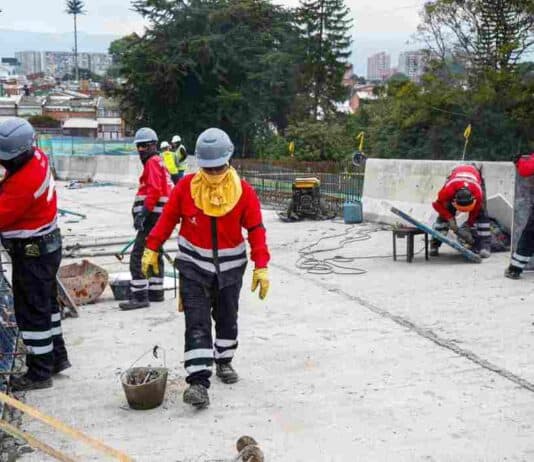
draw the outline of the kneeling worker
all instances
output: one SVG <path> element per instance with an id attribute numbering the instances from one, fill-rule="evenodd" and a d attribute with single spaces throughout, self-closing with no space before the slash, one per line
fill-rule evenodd
<path id="1" fill-rule="evenodd" d="M 158 270 L 158 251 L 171 234 L 177 223 L 181 223 L 178 242 L 179 251 L 176 262 L 180 275 L 180 302 L 185 313 L 185 366 L 189 387 L 183 394 L 184 402 L 199 408 L 209 405 L 208 391 L 213 360 L 216 364 L 216 374 L 223 383 L 235 383 L 239 378 L 232 366 L 232 359 L 237 348 L 238 327 L 237 322 L 239 298 L 243 276 L 247 262 L 246 246 L 242 234 L 242 227 L 248 231 L 248 239 L 251 249 L 251 258 L 255 264 L 252 286 L 253 292 L 259 285 L 259 298 L 265 299 L 269 286 L 267 267 L 270 257 L 266 241 L 259 200 L 253 188 L 245 181 L 240 179 L 235 169 L 229 166 L 228 162 L 233 153 L 234 147 L 228 135 L 220 129 L 210 128 L 202 133 L 197 140 L 195 153 L 201 170 L 193 175 L 186 175 L 173 190 L 169 201 L 156 225 L 147 238 L 143 261 L 143 269 L 145 273 Z M 215 322 L 215 339 L 213 343 L 211 323 L 212 316 Z"/>
<path id="2" fill-rule="evenodd" d="M 490 257 L 491 243 L 490 223 L 483 205 L 484 199 L 483 180 L 479 171 L 474 165 L 460 165 L 451 172 L 445 184 L 439 192 L 437 200 L 432 205 L 438 213 L 438 217 L 433 227 L 436 231 L 446 235 L 449 229 L 456 233 L 461 239 L 473 246 L 473 251 L 477 252 L 483 258 Z M 455 216 L 457 212 L 468 212 L 467 227 L 458 227 Z M 441 243 L 438 239 L 431 239 L 431 256 L 438 256 Z"/>
<path id="3" fill-rule="evenodd" d="M 21 337 L 27 350 L 26 357 L 27 372 L 22 376 L 11 379 L 11 386 L 13 391 L 47 388 L 52 386 L 52 376 L 70 367 L 62 333 L 60 312 L 57 300 L 57 286 L 56 277 L 62 256 L 61 237 L 57 222 L 57 198 L 49 161 L 45 153 L 33 146 L 35 135 L 34 129 L 26 120 L 13 117 L 0 124 L 0 165 L 6 169 L 6 175 L 0 186 L 0 234 L 3 246 L 9 253 L 12 263 L 12 282 L 16 320 Z"/>

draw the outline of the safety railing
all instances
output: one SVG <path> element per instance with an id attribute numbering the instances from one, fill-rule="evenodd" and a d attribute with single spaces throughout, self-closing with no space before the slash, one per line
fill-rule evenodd
<path id="1" fill-rule="evenodd" d="M 59 135 L 43 134 L 39 134 L 37 138 L 37 143 L 49 156 L 81 156 L 104 155 L 127 155 L 136 153 L 132 138 L 110 139 Z"/>
<path id="2" fill-rule="evenodd" d="M 5 275 L 4 268 L 0 257 L 0 391 L 5 392 L 7 388 L 9 379 L 9 374 L 12 370 L 14 361 L 16 355 L 18 331 L 15 318 L 12 292 L 11 287 Z M 0 419 L 3 415 L 3 403 L 0 403 Z"/>
<path id="3" fill-rule="evenodd" d="M 261 201 L 282 209 L 288 204 L 292 194 L 292 186 L 295 179 L 305 177 L 317 177 L 321 183 L 321 198 L 332 210 L 341 211 L 344 202 L 360 201 L 363 191 L 364 168 L 355 166 L 350 162 L 323 162 L 273 161 L 249 159 L 234 159 L 232 163 L 242 177 L 246 179 L 255 189 L 259 196 Z"/>

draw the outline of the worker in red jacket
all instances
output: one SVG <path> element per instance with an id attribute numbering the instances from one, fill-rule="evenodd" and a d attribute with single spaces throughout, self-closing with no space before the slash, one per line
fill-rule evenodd
<path id="1" fill-rule="evenodd" d="M 484 205 L 484 194 L 483 179 L 479 170 L 475 166 L 463 164 L 453 169 L 445 184 L 439 192 L 437 200 L 432 205 L 439 215 L 434 225 L 435 230 L 446 235 L 450 229 L 457 234 L 464 241 L 473 246 L 473 250 L 478 253 L 481 257 L 486 258 L 490 256 L 491 234 L 489 221 Z M 456 212 L 468 213 L 467 226 L 457 227 Z M 431 256 L 438 256 L 441 241 L 434 238 L 431 242 Z"/>
<path id="2" fill-rule="evenodd" d="M 11 388 L 15 391 L 52 387 L 52 376 L 70 367 L 61 327 L 61 318 L 57 298 L 56 276 L 61 260 L 61 237 L 57 222 L 57 200 L 52 173 L 47 155 L 33 145 L 35 136 L 34 129 L 25 119 L 11 118 L 0 124 L 0 165 L 5 168 L 6 174 L 0 185 L 0 233 L 2 244 L 9 254 L 12 262 L 12 284 L 16 319 L 20 335 L 25 345 L 27 371 L 23 376 L 11 378 Z"/>
<path id="3" fill-rule="evenodd" d="M 532 206 L 529 217 L 518 242 L 516 250 L 512 254 L 510 264 L 505 272 L 505 276 L 512 279 L 519 279 L 523 270 L 534 253 L 534 203 Z M 523 177 L 528 177 L 534 175 L 534 152 L 526 156 L 517 156 L 514 160 L 518 174 Z"/>
<path id="4" fill-rule="evenodd" d="M 164 301 L 164 290 L 163 286 L 164 268 L 162 255 L 158 254 L 158 274 L 147 279 L 142 271 L 141 263 L 146 237 L 154 226 L 161 214 L 164 206 L 167 202 L 172 185 L 170 177 L 157 151 L 158 137 L 154 130 L 145 127 L 138 130 L 135 135 L 134 142 L 144 167 L 139 180 L 139 187 L 133 204 L 132 213 L 134 221 L 134 227 L 137 233 L 130 259 L 130 271 L 131 275 L 130 290 L 130 300 L 119 304 L 121 310 L 130 310 L 148 307 L 151 302 Z"/>
<path id="5" fill-rule="evenodd" d="M 199 408 L 209 405 L 208 391 L 213 360 L 216 364 L 216 374 L 223 383 L 234 383 L 239 379 L 231 363 L 238 345 L 238 328 L 237 321 L 239 298 L 243 276 L 247 262 L 246 246 L 242 234 L 242 228 L 246 228 L 251 249 L 251 258 L 255 264 L 252 286 L 253 291 L 259 286 L 259 299 L 265 299 L 269 286 L 267 267 L 270 257 L 258 198 L 252 187 L 245 181 L 240 179 L 236 171 L 228 163 L 233 153 L 234 147 L 228 135 L 220 129 L 210 128 L 202 133 L 197 140 L 195 154 L 201 170 L 193 175 L 185 175 L 173 190 L 169 201 L 156 225 L 147 238 L 143 266 L 145 272 L 157 271 L 158 251 L 171 234 L 177 224 L 181 223 L 178 241 L 179 252 L 176 261 L 180 276 L 180 297 L 185 316 L 185 365 L 189 387 L 184 391 L 183 401 Z M 215 341 L 212 341 L 211 316 L 215 322 Z"/>

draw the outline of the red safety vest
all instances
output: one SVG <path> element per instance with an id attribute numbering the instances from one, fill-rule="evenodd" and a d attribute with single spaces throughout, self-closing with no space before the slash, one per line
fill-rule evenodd
<path id="1" fill-rule="evenodd" d="M 480 174 L 477 168 L 471 165 L 461 165 L 453 170 L 447 179 L 446 183 L 439 192 L 437 200 L 432 205 L 439 215 L 447 221 L 455 216 L 449 210 L 449 206 L 452 202 L 457 191 L 464 187 L 469 189 L 476 201 L 474 209 L 469 213 L 468 222 L 471 226 L 475 224 L 481 209 L 483 201 L 483 197 L 482 182 Z"/>
<path id="2" fill-rule="evenodd" d="M 27 162 L 23 167 L 12 174 L 7 173 L 5 178 L 0 184 L 0 233 L 3 239 L 23 239 L 45 235 L 57 229 L 57 199 L 54 182 L 48 158 L 44 152 L 36 148 L 32 159 Z"/>
<path id="3" fill-rule="evenodd" d="M 242 232 L 243 228 L 248 231 L 248 239 L 251 249 L 251 258 L 257 268 L 267 267 L 270 257 L 266 241 L 266 235 L 262 220 L 260 204 L 255 191 L 246 181 L 242 180 L 242 195 L 233 209 L 224 216 L 214 218 L 204 214 L 195 204 L 191 192 L 191 181 L 195 175 L 187 175 L 173 188 L 169 201 L 157 223 L 147 238 L 146 247 L 157 251 L 169 237 L 177 224 L 181 224 L 179 233 L 177 262 L 179 271 L 189 277 L 202 276 L 196 279 L 203 281 L 216 275 L 221 286 L 233 283 L 240 279 L 247 262 L 246 247 Z"/>
<path id="4" fill-rule="evenodd" d="M 172 188 L 172 183 L 168 172 L 161 159 L 158 155 L 154 155 L 148 159 L 144 165 L 143 171 L 139 179 L 139 187 L 135 199 L 132 211 L 134 215 L 141 212 L 144 206 L 150 212 L 156 213 L 160 214 L 168 200 L 169 195 Z"/>

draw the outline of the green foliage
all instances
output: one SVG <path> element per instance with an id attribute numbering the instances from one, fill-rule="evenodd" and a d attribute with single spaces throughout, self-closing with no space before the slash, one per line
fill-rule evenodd
<path id="1" fill-rule="evenodd" d="M 258 137 L 254 147 L 259 157 L 266 157 L 278 159 L 286 159 L 290 157 L 288 147 L 290 141 L 295 142 L 295 151 L 294 155 L 297 160 L 312 161 L 318 161 L 350 159 L 355 149 L 355 136 L 358 132 L 355 129 L 352 117 L 340 116 L 336 119 L 322 120 L 305 119 L 288 125 L 286 132 L 286 137 L 272 134 Z"/>
<path id="2" fill-rule="evenodd" d="M 61 126 L 61 122 L 49 116 L 45 115 L 35 115 L 28 117 L 28 121 L 33 127 L 38 128 L 58 128 Z"/>
<path id="3" fill-rule="evenodd" d="M 150 22 L 151 26 L 143 37 L 129 36 L 113 43 L 110 48 L 116 66 L 115 70 L 127 82 L 115 92 L 121 102 L 128 122 L 135 127 L 142 125 L 153 126 L 163 138 L 179 132 L 189 145 L 193 144 L 200 132 L 210 126 L 217 126 L 227 131 L 233 139 L 238 151 L 248 153 L 256 135 L 272 125 L 283 133 L 295 95 L 295 80 L 299 32 L 292 24 L 290 11 L 264 0 L 193 0 L 189 3 L 146 0 L 137 0 L 133 7 Z"/>
<path id="4" fill-rule="evenodd" d="M 85 14 L 84 6 L 85 7 L 83 0 L 66 0 L 65 5 L 66 3 L 66 13 L 72 15 L 80 15 Z"/>
<path id="5" fill-rule="evenodd" d="M 534 150 L 534 78 L 529 77 L 534 64 L 517 62 L 532 46 L 532 30 L 534 18 L 528 11 L 529 1 L 475 0 L 434 0 L 426 3 L 420 33 L 428 41 L 428 71 L 419 85 L 400 79 L 390 79 L 386 86 L 375 89 L 378 100 L 362 108 L 355 117 L 355 126 L 367 132 L 366 154 L 381 157 L 447 159 L 461 159 L 465 140 L 463 135 L 466 125 L 471 124 L 473 129 L 467 151 L 467 159 L 508 160 L 512 154 Z"/>
<path id="6" fill-rule="evenodd" d="M 335 103 L 346 99 L 347 93 L 341 82 L 350 53 L 352 21 L 349 17 L 351 13 L 342 0 L 301 0 L 300 6 L 297 11 L 297 22 L 300 28 L 303 38 L 304 59 L 301 70 L 299 92 L 303 97 L 297 113 L 298 117 L 308 117 L 311 113 L 316 121 L 320 115 L 327 118 L 335 114 Z"/>

